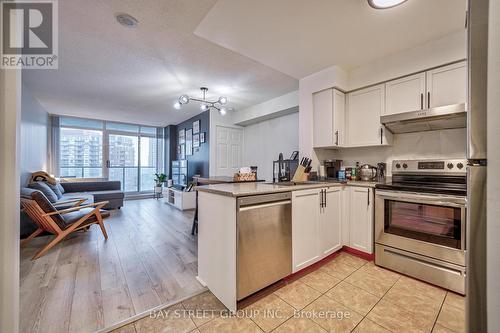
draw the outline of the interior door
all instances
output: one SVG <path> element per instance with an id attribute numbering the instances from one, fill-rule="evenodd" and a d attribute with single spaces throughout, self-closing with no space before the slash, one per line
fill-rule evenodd
<path id="1" fill-rule="evenodd" d="M 238 172 L 242 165 L 243 137 L 243 129 L 221 126 L 217 126 L 216 135 L 216 176 L 232 176 L 237 172 Z"/>
<path id="2" fill-rule="evenodd" d="M 424 108 L 425 96 L 425 83 L 426 85 L 425 73 L 419 73 L 414 75 L 391 81 L 386 83 L 386 100 L 385 98 L 386 105 L 384 114 L 388 115 L 412 111 L 420 110 Z"/>
<path id="3" fill-rule="evenodd" d="M 320 211 L 320 239 L 321 237 L 322 255 L 324 256 L 328 255 L 338 250 L 342 247 L 342 231 L 341 227 L 342 219 L 342 208 L 341 201 L 342 187 L 333 187 L 328 189 L 327 187 L 324 202 L 324 206 Z"/>

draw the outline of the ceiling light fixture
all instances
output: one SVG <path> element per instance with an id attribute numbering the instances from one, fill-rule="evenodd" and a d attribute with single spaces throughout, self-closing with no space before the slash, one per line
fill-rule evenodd
<path id="1" fill-rule="evenodd" d="M 115 16 L 115 17 L 119 24 L 120 24 L 125 27 L 129 28 L 133 28 L 137 26 L 139 22 L 137 19 L 130 15 L 125 13 L 117 13 Z"/>
<path id="2" fill-rule="evenodd" d="M 174 109 L 180 109 L 182 105 L 187 104 L 191 101 L 195 101 L 201 103 L 200 108 L 202 111 L 206 111 L 212 108 L 217 110 L 221 115 L 226 115 L 227 111 L 231 111 L 234 109 L 225 107 L 224 106 L 228 101 L 227 97 L 223 96 L 220 96 L 217 101 L 210 102 L 206 100 L 206 94 L 209 88 L 203 87 L 199 88 L 202 92 L 202 98 L 200 99 L 191 97 L 185 94 L 180 96 L 178 100 L 174 105 Z"/>
<path id="3" fill-rule="evenodd" d="M 394 7 L 399 5 L 407 1 L 408 0 L 368 0 L 369 5 L 374 8 L 377 9 L 385 9 Z"/>

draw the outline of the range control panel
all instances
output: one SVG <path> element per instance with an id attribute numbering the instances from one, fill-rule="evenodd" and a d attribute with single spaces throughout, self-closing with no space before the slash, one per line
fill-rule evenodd
<path id="1" fill-rule="evenodd" d="M 396 160 L 392 162 L 392 173 L 415 173 L 419 174 L 432 173 L 457 174 L 461 174 L 466 172 L 467 160 L 463 159 L 451 159 L 447 160 Z"/>

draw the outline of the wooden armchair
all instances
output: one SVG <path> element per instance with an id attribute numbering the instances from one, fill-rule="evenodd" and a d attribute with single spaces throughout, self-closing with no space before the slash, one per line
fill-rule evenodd
<path id="1" fill-rule="evenodd" d="M 38 229 L 27 238 L 21 241 L 21 246 L 25 245 L 35 237 L 45 231 L 54 234 L 56 237 L 52 240 L 35 255 L 32 260 L 38 259 L 59 242 L 72 232 L 89 227 L 93 224 L 98 224 L 105 238 L 108 238 L 103 222 L 103 218 L 110 216 L 109 212 L 101 210 L 108 202 L 104 201 L 96 203 L 84 205 L 79 205 L 83 202 L 79 199 L 69 200 L 58 204 L 66 207 L 72 204 L 74 206 L 60 210 L 57 210 L 44 195 L 39 191 L 33 190 L 28 193 L 22 193 L 21 202 L 23 209 L 28 215 L 37 225 Z"/>

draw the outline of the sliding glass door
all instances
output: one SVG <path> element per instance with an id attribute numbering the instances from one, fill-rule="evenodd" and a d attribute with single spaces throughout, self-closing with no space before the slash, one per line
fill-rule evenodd
<path id="1" fill-rule="evenodd" d="M 161 141 L 157 134 L 157 129 L 152 127 L 112 122 L 62 117 L 59 132 L 59 176 L 67 178 L 101 178 L 120 181 L 122 185 L 122 190 L 128 193 L 141 192 L 152 192 L 154 188 L 154 176 L 161 168 L 161 154 L 159 153 L 163 146 L 158 146 Z"/>

